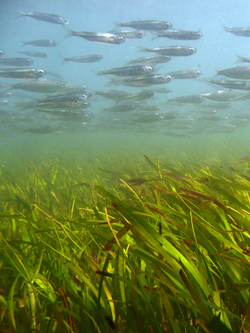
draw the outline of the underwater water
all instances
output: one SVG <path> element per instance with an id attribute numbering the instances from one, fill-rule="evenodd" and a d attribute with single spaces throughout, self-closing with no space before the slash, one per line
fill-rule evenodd
<path id="1" fill-rule="evenodd" d="M 249 1 L 154 0 L 0 0 L 0 332 L 48 332 L 187 333 L 250 332 L 250 208 L 250 160 L 250 98 Z"/>
<path id="2" fill-rule="evenodd" d="M 46 1 L 8 1 L 2 0 L 0 4 L 0 50 L 5 53 L 0 59 L 0 70 L 19 67 L 1 65 L 1 58 L 25 57 L 33 60 L 33 64 L 22 68 L 41 69 L 48 72 L 43 78 L 59 81 L 63 80 L 72 86 L 85 85 L 92 96 L 85 101 L 91 104 L 85 109 L 76 109 L 68 104 L 58 109 L 54 101 L 52 108 L 38 108 L 36 103 L 50 96 L 55 96 L 61 92 L 40 93 L 13 88 L 14 84 L 31 80 L 0 76 L 0 82 L 8 86 L 1 87 L 0 110 L 0 154 L 1 164 L 7 168 L 22 167 L 28 160 L 39 161 L 56 158 L 81 160 L 86 158 L 93 163 L 95 159 L 115 156 L 136 160 L 144 154 L 161 155 L 172 160 L 184 160 L 200 162 L 207 162 L 214 158 L 224 161 L 249 155 L 249 98 L 237 99 L 244 95 L 248 95 L 248 91 L 225 88 L 211 82 L 211 80 L 232 80 L 226 77 L 216 75 L 216 70 L 236 67 L 237 55 L 249 57 L 249 41 L 247 37 L 238 36 L 226 31 L 223 25 L 230 27 L 248 27 L 247 13 L 248 1 L 175 1 L 82 1 L 78 0 Z M 153 65 L 155 74 L 167 74 L 171 72 L 189 70 L 202 71 L 198 78 L 184 79 L 174 79 L 166 84 L 158 84 L 143 87 L 112 84 L 112 78 L 122 80 L 128 76 L 100 75 L 98 72 L 128 65 L 129 61 L 142 57 L 157 55 L 156 53 L 142 52 L 141 48 L 153 48 L 172 45 L 189 46 L 197 49 L 196 53 L 189 56 L 173 56 L 169 62 Z M 178 40 L 157 36 L 153 30 L 144 30 L 145 37 L 132 39 L 125 38 L 125 42 L 118 44 L 99 43 L 76 36 L 68 37 L 70 30 L 77 31 L 106 32 L 118 28 L 117 23 L 144 20 L 168 21 L 173 25 L 172 29 L 201 32 L 203 37 L 195 40 Z M 124 102 L 129 108 L 119 112 L 115 107 L 123 103 L 96 95 L 96 91 L 106 91 L 112 89 L 134 94 L 147 90 L 155 93 L 150 99 Z M 225 101 L 218 101 L 218 96 L 213 100 L 204 98 L 198 103 L 192 102 L 174 102 L 169 100 L 178 97 L 215 93 L 221 90 L 230 92 Z M 19 11 L 26 13 L 52 13 L 70 20 L 67 25 L 55 24 L 27 16 L 18 17 Z M 101 61 L 87 62 L 62 61 L 66 58 L 93 54 L 102 56 Z M 59 43 L 56 47 L 40 47 L 21 43 L 40 39 L 53 40 Z M 48 58 L 31 57 L 17 52 L 23 51 L 45 52 Z M 171 89 L 170 93 L 158 93 L 157 89 Z M 120 27 L 121 29 L 136 30 L 129 27 Z M 51 77 L 50 72 L 60 77 Z M 229 103 L 223 108 L 219 105 Z"/>

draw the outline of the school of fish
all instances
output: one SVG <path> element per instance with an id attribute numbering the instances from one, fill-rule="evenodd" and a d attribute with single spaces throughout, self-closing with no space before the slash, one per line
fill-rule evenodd
<path id="1" fill-rule="evenodd" d="M 153 47 L 146 45 L 136 50 L 137 56 L 126 61 L 126 65 L 121 62 L 121 66 L 97 71 L 93 68 L 93 73 L 103 84 L 102 90 L 91 87 L 86 87 L 83 76 L 82 85 L 75 85 L 71 82 L 66 82 L 60 73 L 53 73 L 39 66 L 39 57 L 51 61 L 46 49 L 57 47 L 60 42 L 49 39 L 23 40 L 18 53 L 23 56 L 12 56 L 8 50 L 2 50 L 0 44 L 0 107 L 1 127 L 3 131 L 29 132 L 39 134 L 47 134 L 53 132 L 119 130 L 152 133 L 158 132 L 175 137 L 191 137 L 199 134 L 230 133 L 249 125 L 250 115 L 242 111 L 232 112 L 239 102 L 248 102 L 250 98 L 250 65 L 243 64 L 217 70 L 217 77 L 202 78 L 202 71 L 196 68 L 183 68 L 180 60 L 180 69 L 176 71 L 167 70 L 168 64 L 175 57 L 185 57 L 194 56 L 199 50 L 199 40 L 204 37 L 201 30 L 196 31 L 176 29 L 169 21 L 153 20 L 144 20 L 116 23 L 116 27 L 107 26 L 107 31 L 100 32 L 86 31 L 76 31 L 68 27 L 72 25 L 67 18 L 49 13 L 19 11 L 18 17 L 21 26 L 24 17 L 62 26 L 63 39 L 77 37 L 79 42 L 86 43 L 99 43 L 99 54 L 77 54 L 73 56 L 65 54 L 61 55 L 62 63 L 76 63 L 80 66 L 103 61 L 102 44 L 109 44 L 112 49 L 124 43 L 128 43 L 132 39 L 142 39 L 151 33 L 152 41 L 159 38 L 164 46 Z M 184 79 L 188 86 L 194 80 L 211 84 L 211 90 L 204 93 L 171 97 L 171 82 Z M 250 27 L 224 27 L 225 31 L 241 37 L 250 37 Z M 238 55 L 238 63 L 250 63 L 250 58 Z M 106 88 L 106 81 L 102 81 L 104 77 L 109 79 L 109 85 L 120 87 Z M 188 45 L 178 45 L 178 41 L 187 41 Z M 176 45 L 169 45 L 169 40 L 175 40 Z M 103 107 L 99 107 L 100 101 L 105 101 Z M 30 24 L 39 24 L 32 20 Z"/>

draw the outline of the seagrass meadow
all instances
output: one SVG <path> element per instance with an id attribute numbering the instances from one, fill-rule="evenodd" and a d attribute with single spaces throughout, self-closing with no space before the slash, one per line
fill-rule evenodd
<path id="1" fill-rule="evenodd" d="M 250 304 L 249 300 L 250 278 L 250 162 L 248 158 L 223 165 L 217 161 L 201 164 L 179 162 L 174 164 L 166 160 L 144 155 L 136 162 L 127 162 L 123 165 L 117 160 L 113 159 L 108 168 L 102 161 L 95 160 L 95 170 L 81 163 L 59 159 L 40 163 L 29 161 L 20 175 L 1 166 L 0 186 L 0 331 L 9 333 L 20 332 L 99 332 L 154 333 L 179 332 L 250 332 Z"/>

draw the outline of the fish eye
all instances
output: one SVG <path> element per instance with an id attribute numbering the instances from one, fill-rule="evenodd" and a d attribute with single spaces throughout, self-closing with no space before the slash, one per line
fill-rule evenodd
<path id="1" fill-rule="evenodd" d="M 62 21 L 66 24 L 69 24 L 69 20 L 65 19 Z"/>
<path id="2" fill-rule="evenodd" d="M 120 36 L 118 37 L 119 41 L 123 41 L 124 39 L 124 38 Z"/>
<path id="3" fill-rule="evenodd" d="M 203 35 L 203 34 L 199 32 L 198 34 L 197 32 L 197 35 L 200 39 Z"/>
<path id="4" fill-rule="evenodd" d="M 47 73 L 43 70 L 38 70 L 38 73 L 40 74 L 44 74 Z"/>
<path id="5" fill-rule="evenodd" d="M 199 75 L 203 73 L 200 71 L 196 71 L 196 74 L 200 74 Z"/>
<path id="6" fill-rule="evenodd" d="M 193 47 L 189 48 L 190 52 L 194 53 L 195 52 L 195 48 L 191 48 Z"/>

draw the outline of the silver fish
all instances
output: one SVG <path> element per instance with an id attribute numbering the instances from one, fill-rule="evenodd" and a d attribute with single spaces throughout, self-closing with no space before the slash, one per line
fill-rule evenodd
<path id="1" fill-rule="evenodd" d="M 214 109 L 212 110 L 221 109 L 229 109 L 232 105 L 230 103 L 222 102 L 217 102 L 219 103 L 213 102 L 215 103 L 206 104 L 202 105 L 202 107 L 207 108 Z"/>
<path id="2" fill-rule="evenodd" d="M 239 66 L 235 67 L 222 70 L 217 70 L 217 75 L 222 75 L 230 78 L 241 79 L 250 79 L 250 66 Z"/>
<path id="3" fill-rule="evenodd" d="M 38 12 L 25 13 L 21 11 L 19 11 L 20 15 L 15 18 L 26 17 L 24 16 L 30 17 L 34 19 L 47 22 L 56 24 L 65 25 L 69 24 L 69 21 L 65 18 L 54 14 Z"/>
<path id="4" fill-rule="evenodd" d="M 120 44 L 126 41 L 124 37 L 116 35 L 110 33 L 94 32 L 82 31 L 84 32 L 78 32 L 71 30 L 70 29 L 65 37 L 66 38 L 72 36 L 77 36 L 83 38 L 87 40 L 96 42 L 100 43 L 115 44 Z"/>
<path id="5" fill-rule="evenodd" d="M 202 73 L 201 71 L 197 70 L 182 70 L 178 71 L 170 72 L 167 74 L 169 75 L 174 79 L 190 79 L 199 77 Z"/>
<path id="6" fill-rule="evenodd" d="M 211 93 L 207 93 L 201 94 L 201 96 L 207 99 L 218 101 L 227 101 L 232 100 L 239 96 L 239 94 L 233 91 L 216 91 L 218 92 Z"/>
<path id="7" fill-rule="evenodd" d="M 103 56 L 101 55 L 82 55 L 84 56 L 67 57 L 62 58 L 64 59 L 64 60 L 62 64 L 69 61 L 73 62 L 82 63 L 88 63 L 95 62 L 99 61 L 103 59 Z"/>
<path id="8" fill-rule="evenodd" d="M 131 93 L 123 91 L 117 90 L 110 90 L 106 91 L 95 91 L 95 94 L 98 95 L 99 95 L 108 99 L 116 100 L 118 101 L 122 99 L 126 98 L 132 95 Z"/>
<path id="9" fill-rule="evenodd" d="M 250 62 L 250 58 L 243 57 L 238 55 L 236 55 L 238 59 L 236 62 L 236 63 L 249 62 Z"/>
<path id="10" fill-rule="evenodd" d="M 29 66 L 33 64 L 35 62 L 31 59 L 25 58 L 3 58 L 1 59 L 0 60 L 0 65 L 9 66 Z"/>
<path id="11" fill-rule="evenodd" d="M 201 95 L 190 95 L 188 96 L 183 96 L 174 98 L 167 100 L 170 102 L 177 102 L 183 104 L 191 104 L 202 103 L 204 100 Z"/>
<path id="12" fill-rule="evenodd" d="M 22 51 L 18 52 L 18 53 L 33 57 L 43 58 L 47 58 L 48 56 L 47 54 L 43 52 L 29 51 Z"/>
<path id="13" fill-rule="evenodd" d="M 112 70 L 106 70 L 97 72 L 98 75 L 108 75 L 108 74 L 120 76 L 135 76 L 146 75 L 151 74 L 154 70 L 155 69 L 151 66 L 143 65 L 132 65 L 130 66 L 126 66 L 110 69 Z"/>
<path id="14" fill-rule="evenodd" d="M 246 90 L 250 90 L 250 81 L 238 80 L 218 80 L 212 79 L 210 82 L 214 84 L 219 85 L 225 88 L 231 89 Z"/>
<path id="15" fill-rule="evenodd" d="M 145 33 L 141 30 L 123 29 L 115 29 L 117 30 L 112 30 L 108 32 L 122 37 L 126 39 L 139 39 L 144 37 L 145 35 Z"/>
<path id="16" fill-rule="evenodd" d="M 185 46 L 164 46 L 166 47 L 148 48 L 141 48 L 142 51 L 149 52 L 154 52 L 162 55 L 173 56 L 189 56 L 195 54 L 197 51 L 197 49 L 193 47 Z"/>
<path id="17" fill-rule="evenodd" d="M 133 102 L 127 103 L 129 102 L 125 102 L 115 106 L 102 109 L 105 111 L 116 112 L 128 112 L 136 110 L 137 108 L 141 106 L 141 104 L 139 103 Z"/>
<path id="18" fill-rule="evenodd" d="M 151 90 L 149 91 L 153 91 L 155 93 L 159 93 L 166 94 L 164 93 L 169 93 L 173 90 L 170 88 L 154 88 Z"/>
<path id="19" fill-rule="evenodd" d="M 173 80 L 171 76 L 167 75 L 157 74 L 153 74 L 149 75 L 134 77 L 125 78 L 117 80 L 115 79 L 111 79 L 111 82 L 114 84 L 121 84 L 126 86 L 139 87 L 144 87 L 159 84 L 165 84 L 170 82 Z"/>
<path id="20" fill-rule="evenodd" d="M 133 21 L 126 23 L 118 23 L 115 25 L 122 27 L 130 27 L 135 29 L 144 30 L 163 30 L 170 29 L 172 28 L 172 24 L 168 22 L 164 21 L 150 20 L 144 20 L 140 21 Z"/>
<path id="21" fill-rule="evenodd" d="M 67 82 L 54 80 L 52 79 L 41 78 L 39 79 L 30 81 L 26 81 L 15 84 L 12 85 L 12 89 L 16 89 L 34 92 L 41 93 L 51 93 L 60 91 L 65 89 L 69 87 L 70 86 Z"/>
<path id="22" fill-rule="evenodd" d="M 165 30 L 167 31 L 162 31 L 156 32 L 156 37 L 151 38 L 154 39 L 160 37 L 165 37 L 170 39 L 179 40 L 195 40 L 199 39 L 204 35 L 199 31 L 194 31 L 176 30 Z"/>
<path id="23" fill-rule="evenodd" d="M 237 27 L 229 28 L 225 26 L 224 27 L 225 31 L 229 32 L 235 35 L 240 36 L 246 37 L 250 37 L 250 27 Z"/>
<path id="24" fill-rule="evenodd" d="M 155 64 L 165 63 L 171 60 L 171 58 L 170 56 L 162 55 L 152 55 L 154 56 L 142 57 L 130 61 L 127 63 L 132 64 L 150 65 L 157 65 Z"/>
<path id="25" fill-rule="evenodd" d="M 29 79 L 35 78 L 39 78 L 45 75 L 46 73 L 46 71 L 41 69 L 33 69 L 15 68 L 9 68 L 5 69 L 0 69 L 0 76 L 8 78 L 31 78 Z"/>
<path id="26" fill-rule="evenodd" d="M 26 41 L 28 42 L 23 41 L 23 46 L 27 45 L 31 45 L 41 47 L 54 47 L 58 45 L 58 42 L 51 40 L 32 40 L 30 41 Z"/>
<path id="27" fill-rule="evenodd" d="M 125 97 L 120 100 L 124 101 L 128 101 L 132 102 L 145 100 L 150 98 L 154 96 L 154 92 L 152 91 L 144 91 L 142 92 L 136 93 L 129 96 Z"/>

